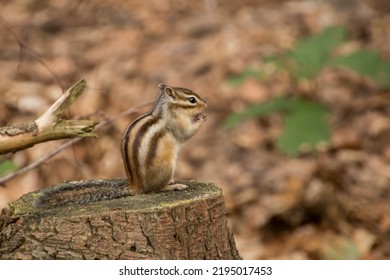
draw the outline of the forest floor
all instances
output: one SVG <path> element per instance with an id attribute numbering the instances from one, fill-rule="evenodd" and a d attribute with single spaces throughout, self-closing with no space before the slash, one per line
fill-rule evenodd
<path id="1" fill-rule="evenodd" d="M 0 126 L 35 118 L 42 113 L 69 87 L 83 77 L 88 82 L 88 91 L 70 108 L 69 115 L 99 119 L 112 117 L 130 108 L 155 99 L 159 82 L 192 89 L 208 102 L 207 122 L 183 148 L 178 161 L 176 177 L 212 181 L 223 189 L 230 224 L 241 256 L 245 259 L 390 259 L 390 91 L 345 69 L 325 69 L 312 82 L 294 82 L 283 70 L 266 81 L 251 77 L 238 86 L 229 85 L 229 78 L 247 69 L 264 69 L 264 57 L 282 53 L 294 47 L 298 40 L 319 32 L 328 26 L 343 26 L 347 28 L 348 40 L 341 48 L 345 52 L 359 48 L 375 49 L 383 58 L 390 57 L 390 4 L 385 1 L 358 1 L 348 0 L 315 1 L 249 0 L 219 1 L 215 0 L 193 1 L 166 0 L 140 1 L 99 0 L 95 1 L 28 0 L 22 1 L 0 1 L 0 14 L 20 38 L 16 39 L 9 29 L 0 27 Z M 119 150 L 122 133 L 126 125 L 138 115 L 134 114 L 119 119 L 111 125 L 98 131 L 99 138 L 84 140 L 35 169 L 7 182 L 4 188 L 0 188 L 0 209 L 24 193 L 67 180 L 121 177 L 125 176 Z M 262 119 L 252 118 L 227 131 L 222 124 L 231 113 L 242 110 L 249 105 L 287 95 L 299 96 L 322 103 L 330 110 L 331 142 L 326 148 L 291 158 L 279 150 L 275 143 L 283 128 L 282 114 L 272 114 Z M 62 142 L 58 141 L 41 144 L 12 156 L 12 160 L 21 166 L 34 162 Z M 50 72 L 31 53 L 32 48 L 47 65 Z M 30 47 L 22 46 L 20 39 Z"/>

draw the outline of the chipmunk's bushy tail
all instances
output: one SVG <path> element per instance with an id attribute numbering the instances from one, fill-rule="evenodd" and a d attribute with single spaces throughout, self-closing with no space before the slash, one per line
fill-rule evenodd
<path id="1" fill-rule="evenodd" d="M 125 196 L 132 195 L 127 183 L 127 180 L 123 179 L 114 179 L 112 180 L 91 180 L 67 182 L 45 189 L 39 193 L 34 204 L 40 207 L 52 207 L 70 204 L 84 204 L 101 200 L 106 200 Z"/>

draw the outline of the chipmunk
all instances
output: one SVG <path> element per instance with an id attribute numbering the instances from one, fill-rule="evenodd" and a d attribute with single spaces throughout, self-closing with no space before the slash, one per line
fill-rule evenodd
<path id="1" fill-rule="evenodd" d="M 175 183 L 172 179 L 175 170 L 178 153 L 183 143 L 192 137 L 206 119 L 204 111 L 207 106 L 206 102 L 198 95 L 189 89 L 177 87 L 170 87 L 163 84 L 158 84 L 159 94 L 151 110 L 130 123 L 124 132 L 121 144 L 121 153 L 125 170 L 127 175 L 128 185 L 118 184 L 101 184 L 98 180 L 82 182 L 78 184 L 65 184 L 46 189 L 38 196 L 35 205 L 40 206 L 56 206 L 72 203 L 81 204 L 132 195 L 154 192 L 187 189 L 187 185 Z"/>

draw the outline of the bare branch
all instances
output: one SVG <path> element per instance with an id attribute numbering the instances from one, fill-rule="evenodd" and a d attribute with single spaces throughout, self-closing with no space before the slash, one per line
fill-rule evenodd
<path id="1" fill-rule="evenodd" d="M 91 120 L 66 120 L 61 118 L 63 111 L 67 109 L 83 92 L 86 86 L 85 80 L 80 80 L 68 90 L 40 117 L 37 120 L 15 125 L 11 125 L 0 128 L 0 154 L 18 151 L 35 145 L 35 144 L 48 141 L 68 138 L 81 137 L 96 137 L 96 134 L 92 132 L 98 122 Z"/>

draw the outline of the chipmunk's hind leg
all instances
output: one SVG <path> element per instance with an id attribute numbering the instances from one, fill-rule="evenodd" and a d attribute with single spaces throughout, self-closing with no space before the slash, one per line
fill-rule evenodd
<path id="1" fill-rule="evenodd" d="M 176 183 L 172 180 L 173 181 L 170 181 L 168 185 L 164 187 L 161 191 L 171 191 L 178 190 L 176 191 L 187 189 L 188 187 L 188 185 Z"/>

